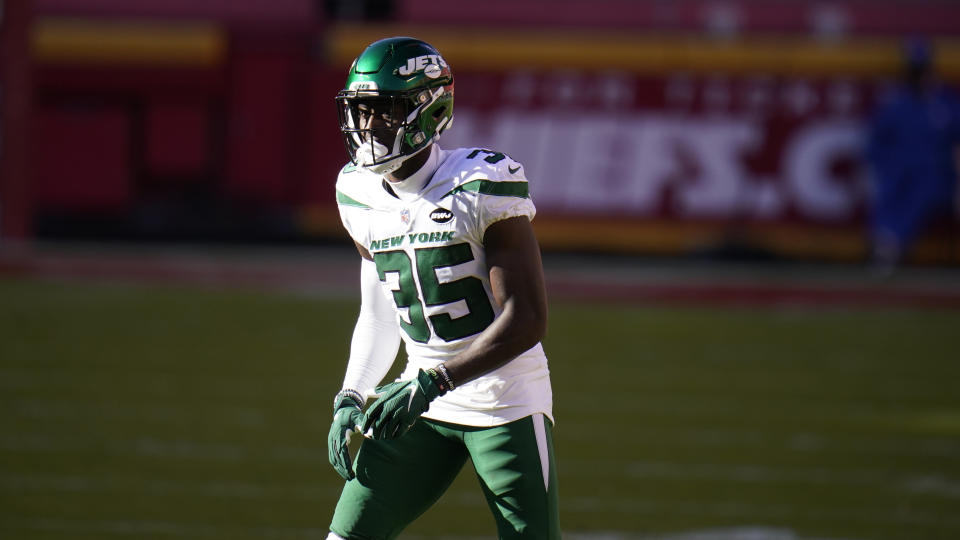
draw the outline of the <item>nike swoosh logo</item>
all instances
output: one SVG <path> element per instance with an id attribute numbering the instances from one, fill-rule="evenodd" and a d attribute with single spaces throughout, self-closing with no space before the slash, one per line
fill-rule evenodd
<path id="1" fill-rule="evenodd" d="M 417 389 L 412 383 L 409 389 L 410 393 L 407 406 L 407 407 L 408 412 L 411 408 L 413 399 Z"/>
<path id="2" fill-rule="evenodd" d="M 518 171 L 520 170 L 521 166 L 517 166 L 516 168 L 510 167 L 508 165 L 508 170 L 510 174 L 514 174 Z"/>

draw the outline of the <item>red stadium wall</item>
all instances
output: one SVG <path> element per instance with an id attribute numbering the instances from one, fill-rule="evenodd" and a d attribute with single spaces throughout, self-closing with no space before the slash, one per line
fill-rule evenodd
<path id="1" fill-rule="evenodd" d="M 952 0 L 836 0 L 820 2 L 805 0 L 733 0 L 720 2 L 713 0 L 523 0 L 487 0 L 481 3 L 453 2 L 442 0 L 405 0 L 399 3 L 399 19 L 405 22 L 437 24 L 529 26 L 577 29 L 587 27 L 651 31 L 688 32 L 740 35 L 780 33 L 827 36 L 862 35 L 956 35 L 960 30 L 956 2 Z"/>
<path id="2" fill-rule="evenodd" d="M 862 122 L 876 96 L 896 74 L 900 37 L 917 30 L 937 36 L 939 70 L 953 82 L 960 81 L 960 20 L 950 2 L 912 2 L 910 12 L 897 14 L 904 2 L 833 2 L 827 6 L 805 2 L 710 2 L 493 0 L 482 5 L 419 0 L 397 2 L 395 24 L 324 24 L 316 4 L 307 0 L 216 2 L 89 0 L 37 0 L 39 12 L 32 36 L 36 63 L 37 191 L 33 200 L 38 215 L 108 216 L 116 223 L 153 223 L 151 231 L 180 230 L 187 236 L 207 227 L 243 235 L 343 238 L 331 195 L 336 173 L 345 160 L 332 104 L 347 65 L 367 42 L 389 35 L 417 35 L 440 47 L 457 76 L 457 119 L 444 145 L 483 145 L 507 152 L 526 165 L 539 212 L 536 222 L 545 247 L 668 253 L 683 253 L 737 243 L 783 255 L 852 259 L 863 255 L 862 224 L 869 202 L 860 154 Z M 923 257 L 943 259 L 936 248 Z"/>
<path id="3" fill-rule="evenodd" d="M 169 230 L 182 237 L 213 235 L 241 237 L 257 227 L 244 225 L 244 219 L 292 214 L 310 189 L 312 85 L 317 62 L 313 51 L 320 21 L 308 0 L 273 2 L 254 0 L 221 3 L 76 1 L 72 0 L 43 0 L 32 38 L 36 62 L 36 91 L 39 152 L 33 168 L 39 176 L 34 200 L 41 223 L 65 223 L 54 234 L 88 221 L 109 223 L 131 235 L 165 236 Z M 107 117 L 119 127 L 106 133 L 97 119 Z M 89 125 L 77 131 L 74 126 L 86 121 Z M 71 132 L 74 143 L 62 137 Z"/>
<path id="4" fill-rule="evenodd" d="M 27 0 L 4 3 L 0 8 L 0 89 L 0 240 L 22 241 L 28 239 L 32 233 L 33 198 L 31 192 L 32 175 L 31 170 L 32 111 L 33 107 L 32 72 L 29 52 L 31 36 L 29 30 L 32 20 L 32 2 Z"/>

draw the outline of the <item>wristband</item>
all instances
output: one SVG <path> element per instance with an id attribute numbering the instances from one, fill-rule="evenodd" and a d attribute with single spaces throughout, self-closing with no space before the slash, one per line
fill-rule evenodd
<path id="1" fill-rule="evenodd" d="M 439 395 L 443 395 L 449 390 L 443 380 L 436 368 L 430 368 L 425 371 L 430 376 L 432 383 L 440 390 Z"/>
<path id="2" fill-rule="evenodd" d="M 442 378 L 448 390 L 454 390 L 455 386 L 452 379 L 443 363 L 437 365 L 435 369 L 436 369 Z"/>
<path id="3" fill-rule="evenodd" d="M 352 401 L 356 407 L 362 409 L 365 401 L 362 396 L 358 391 L 351 389 L 343 389 L 337 393 L 334 399 L 334 411 L 338 410 L 338 406 L 341 402 L 342 399 L 348 399 Z"/>

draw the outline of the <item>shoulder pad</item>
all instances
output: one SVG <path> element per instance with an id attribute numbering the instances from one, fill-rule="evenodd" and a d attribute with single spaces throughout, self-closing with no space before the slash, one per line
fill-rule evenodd
<path id="1" fill-rule="evenodd" d="M 471 192 L 483 195 L 492 195 L 525 198 L 529 198 L 529 189 L 522 165 L 505 154 L 491 150 L 479 148 L 462 148 L 455 151 L 444 165 L 451 167 L 445 173 L 454 178 L 453 186 L 444 196 L 465 192 Z"/>
<path id="2" fill-rule="evenodd" d="M 351 163 L 347 163 L 341 170 L 337 177 L 336 186 L 336 201 L 339 206 L 347 206 L 367 209 L 371 208 L 372 199 L 369 193 L 371 180 L 364 174 L 364 170 L 357 167 Z M 379 187 L 379 181 L 375 184 Z"/>
<path id="3" fill-rule="evenodd" d="M 493 181 L 526 181 L 522 164 L 513 159 L 505 153 L 483 148 L 461 148 L 454 153 L 454 159 L 461 170 L 465 173 L 464 179 L 482 178 Z"/>

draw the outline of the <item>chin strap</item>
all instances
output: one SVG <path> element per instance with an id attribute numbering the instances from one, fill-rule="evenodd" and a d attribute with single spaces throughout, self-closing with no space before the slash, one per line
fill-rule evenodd
<path id="1" fill-rule="evenodd" d="M 410 156 L 399 156 L 386 162 L 372 165 L 358 165 L 358 167 L 378 175 L 384 176 L 393 172 L 400 168 L 404 161 Z"/>
<path id="2" fill-rule="evenodd" d="M 398 156 L 385 162 L 372 165 L 368 165 L 358 164 L 357 166 L 360 168 L 382 176 L 392 173 L 398 169 L 409 159 L 426 150 L 432 149 L 433 143 L 426 145 L 410 155 L 402 156 Z"/>

